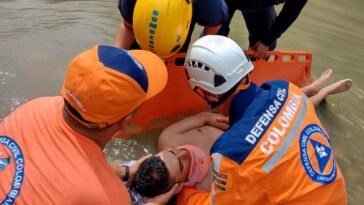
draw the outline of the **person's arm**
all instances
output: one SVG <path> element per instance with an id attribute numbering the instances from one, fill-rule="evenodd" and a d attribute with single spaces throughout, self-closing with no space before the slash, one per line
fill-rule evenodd
<path id="1" fill-rule="evenodd" d="M 135 176 L 135 175 L 143 161 L 147 159 L 147 158 L 151 156 L 151 154 L 141 157 L 138 161 L 137 160 L 133 166 L 129 167 L 129 170 L 127 174 L 127 168 L 121 165 L 110 163 L 109 164 L 112 169 L 117 176 L 121 179 L 123 179 L 126 174 L 128 175 L 128 180 L 126 181 L 130 184 L 133 180 Z"/>
<path id="2" fill-rule="evenodd" d="M 126 170 L 124 166 L 123 168 L 123 166 L 111 163 L 109 163 L 110 166 L 116 175 L 121 179 L 123 179 L 126 173 Z"/>
<path id="3" fill-rule="evenodd" d="M 131 46 L 135 39 L 134 34 L 132 23 L 133 15 L 134 8 L 136 3 L 136 0 L 118 0 L 118 7 L 120 14 L 121 15 L 123 19 L 117 31 L 115 39 L 115 47 L 126 49 L 130 49 L 130 45 Z"/>
<path id="4" fill-rule="evenodd" d="M 149 198 L 145 204 L 146 205 L 163 205 L 167 204 L 172 197 L 176 194 L 180 192 L 183 187 L 183 183 L 178 184 L 177 182 L 168 192 L 157 196 L 153 198 Z"/>
<path id="5" fill-rule="evenodd" d="M 204 29 L 200 36 L 209 35 L 213 35 L 217 34 L 222 24 L 224 23 L 228 16 L 228 9 L 226 4 L 224 0 L 199 0 L 193 5 L 194 7 L 194 17 L 199 25 L 204 26 Z"/>
<path id="6" fill-rule="evenodd" d="M 221 26 L 221 23 L 220 25 L 214 26 L 205 26 L 204 28 L 203 35 L 213 35 L 217 34 Z"/>
<path id="7" fill-rule="evenodd" d="M 118 29 L 115 40 L 115 47 L 126 49 L 130 49 L 130 47 L 134 41 L 135 40 L 133 28 L 131 24 L 125 21 L 122 21 Z"/>
<path id="8" fill-rule="evenodd" d="M 228 117 L 219 114 L 207 112 L 201 112 L 190 117 L 186 118 L 171 125 L 164 130 L 161 134 L 159 138 L 159 147 L 165 147 L 166 143 L 171 144 L 171 139 L 174 138 L 174 139 L 183 138 L 185 133 L 193 129 L 199 128 L 206 125 L 209 125 L 213 127 L 217 128 L 221 130 L 226 130 L 228 127 Z M 179 143 L 176 140 L 175 143 Z"/>
<path id="9" fill-rule="evenodd" d="M 171 125 L 164 130 L 161 135 L 180 134 L 184 133 L 192 129 L 198 128 L 203 126 L 205 125 L 209 125 L 217 128 L 222 130 L 226 130 L 228 127 L 228 119 L 227 117 L 220 114 L 207 112 L 201 112 L 177 122 Z"/>
<path id="10" fill-rule="evenodd" d="M 267 52 L 270 44 L 281 36 L 291 25 L 297 18 L 305 5 L 307 1 L 308 0 L 286 0 L 281 11 L 277 17 L 276 18 L 269 32 L 268 32 L 263 36 L 261 40 L 256 43 L 252 48 L 256 51 L 255 55 L 256 57 L 261 58 L 267 57 Z"/>

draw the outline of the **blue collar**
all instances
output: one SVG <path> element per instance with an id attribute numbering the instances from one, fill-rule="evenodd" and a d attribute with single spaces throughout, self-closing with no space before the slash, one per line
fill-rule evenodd
<path id="1" fill-rule="evenodd" d="M 233 125 L 234 123 L 242 118 L 246 109 L 256 97 L 256 95 L 260 89 L 256 84 L 251 82 L 250 87 L 245 90 L 240 90 L 239 92 L 232 100 L 229 112 L 229 117 L 230 125 Z"/>

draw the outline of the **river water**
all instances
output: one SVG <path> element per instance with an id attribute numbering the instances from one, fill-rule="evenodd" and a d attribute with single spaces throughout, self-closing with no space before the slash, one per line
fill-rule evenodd
<path id="1" fill-rule="evenodd" d="M 79 52 L 96 44 L 113 44 L 114 35 L 121 20 L 116 0 L 6 0 L 0 0 L 0 120 L 20 105 L 29 100 L 41 96 L 58 95 L 69 60 Z M 330 83 L 346 77 L 353 78 L 354 85 L 348 92 L 328 97 L 326 101 L 316 109 L 324 126 L 331 136 L 334 152 L 345 177 L 348 195 L 350 204 L 364 204 L 364 198 L 364 136 L 364 116 L 364 67 L 364 18 L 362 14 L 364 7 L 362 0 L 311 0 L 307 4 L 299 18 L 279 40 L 277 50 L 311 51 L 313 55 L 312 78 L 317 78 L 324 69 L 330 66 L 334 72 Z M 117 162 L 137 158 L 147 153 L 155 152 L 155 144 L 158 132 L 151 134 L 117 140 L 112 141 L 105 150 L 106 156 L 109 160 Z M 230 36 L 237 41 L 243 48 L 247 48 L 247 33 L 242 16 L 237 11 L 232 23 L 232 30 Z M 201 29 L 197 28 L 194 36 L 196 37 Z"/>

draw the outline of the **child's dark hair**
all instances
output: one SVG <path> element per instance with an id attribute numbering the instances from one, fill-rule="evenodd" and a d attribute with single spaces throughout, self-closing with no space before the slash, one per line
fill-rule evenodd
<path id="1" fill-rule="evenodd" d="M 145 160 L 141 165 L 132 183 L 131 184 L 130 188 L 138 193 L 143 196 L 148 197 L 154 197 L 159 195 L 165 193 L 171 189 L 174 184 L 170 180 L 170 175 L 168 170 L 165 164 L 159 156 L 152 156 Z"/>

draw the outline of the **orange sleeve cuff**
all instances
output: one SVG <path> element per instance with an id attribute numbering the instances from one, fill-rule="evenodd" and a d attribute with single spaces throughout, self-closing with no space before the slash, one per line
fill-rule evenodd
<path id="1" fill-rule="evenodd" d="M 211 201 L 209 199 L 210 193 L 196 189 L 190 187 L 186 187 L 182 189 L 182 190 L 178 195 L 177 205 L 192 205 L 199 204 L 199 205 L 206 204 L 210 204 L 207 202 Z"/>

